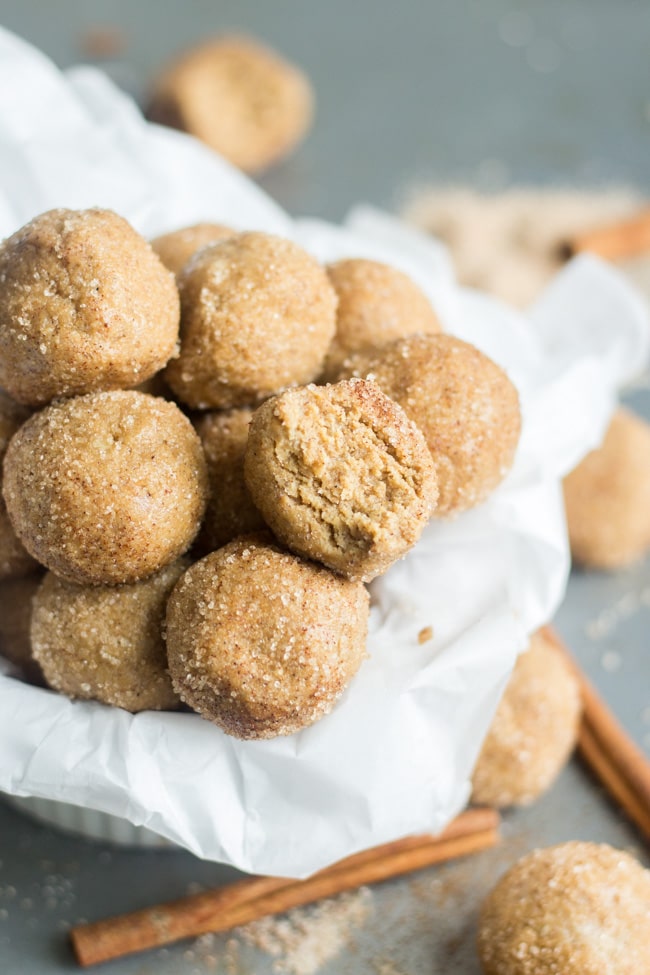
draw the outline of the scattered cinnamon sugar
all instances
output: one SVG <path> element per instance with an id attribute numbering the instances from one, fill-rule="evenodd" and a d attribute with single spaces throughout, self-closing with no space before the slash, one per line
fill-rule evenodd
<path id="1" fill-rule="evenodd" d="M 274 959 L 273 970 L 281 975 L 315 975 L 324 964 L 338 955 L 352 941 L 355 929 L 362 927 L 372 910 L 372 893 L 368 888 L 362 887 L 357 890 L 320 903 L 314 906 L 294 909 L 281 918 L 264 918 L 239 929 L 237 933 L 243 941 L 267 953 Z"/>

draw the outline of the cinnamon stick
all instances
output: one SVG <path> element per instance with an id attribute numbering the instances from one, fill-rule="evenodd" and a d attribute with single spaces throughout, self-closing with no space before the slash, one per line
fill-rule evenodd
<path id="1" fill-rule="evenodd" d="M 633 217 L 575 236 L 566 243 L 566 256 L 572 256 L 580 252 L 589 251 L 607 260 L 614 261 L 638 255 L 650 250 L 650 208 L 643 210 Z"/>
<path id="2" fill-rule="evenodd" d="M 646 837 L 650 840 L 650 762 L 622 726 L 593 686 L 553 629 L 546 626 L 545 632 L 563 654 L 570 665 L 580 685 L 583 707 L 583 717 L 578 738 L 578 750 L 584 760 L 612 797 L 623 809 Z"/>
<path id="3" fill-rule="evenodd" d="M 367 884 L 378 882 L 495 845 L 498 840 L 499 815 L 491 809 L 472 809 L 460 814 L 440 836 L 412 836 L 355 854 L 301 881 L 282 878 L 258 877 L 248 878 L 216 890 L 190 896 L 155 907 L 74 928 L 71 932 L 72 945 L 78 962 L 85 967 L 186 938 L 224 931 L 270 914 L 278 913 Z"/>

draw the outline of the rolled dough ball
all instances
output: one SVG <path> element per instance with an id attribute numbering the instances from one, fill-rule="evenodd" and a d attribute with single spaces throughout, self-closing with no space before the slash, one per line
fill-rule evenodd
<path id="1" fill-rule="evenodd" d="M 27 405 L 42 406 L 54 398 L 138 385 L 163 367 L 178 348 L 179 300 L 173 276 L 162 264 L 147 242 L 121 217 L 109 210 L 93 209 L 80 211 L 57 209 L 38 216 L 0 245 L 0 383 L 13 398 Z"/>
<path id="2" fill-rule="evenodd" d="M 485 975 L 638 975 L 646 970 L 650 956 L 650 872 L 628 854 L 604 844 L 569 842 L 560 845 L 534 851 L 523 858 L 510 869 L 487 897 L 479 918 L 478 950 Z"/>
<path id="3" fill-rule="evenodd" d="M 274 52 L 251 38 L 240 36 L 224 36 L 192 48 L 170 65 L 155 82 L 148 114 L 153 121 L 189 132 L 217 151 L 236 166 L 248 172 L 259 171 L 288 155 L 305 135 L 312 121 L 314 100 L 311 86 L 304 73 Z"/>
<path id="4" fill-rule="evenodd" d="M 12 524 L 28 551 L 56 574 L 78 584 L 109 585 L 138 581 L 173 561 L 189 547 L 199 529 L 207 499 L 207 473 L 201 444 L 189 421 L 174 404 L 134 391 L 113 391 L 56 402 L 27 421 L 12 439 L 5 458 L 4 497 Z"/>
<path id="5" fill-rule="evenodd" d="M 188 559 L 179 559 L 142 581 L 121 586 L 81 586 L 59 579 L 51 573 L 47 574 L 33 601 L 31 632 L 33 655 L 40 665 L 49 686 L 71 697 L 96 700 L 134 712 L 145 710 L 167 710 L 177 708 L 180 702 L 173 690 L 168 670 L 163 630 L 167 601 L 174 586 L 190 563 Z"/>
<path id="6" fill-rule="evenodd" d="M 201 250 L 184 270 L 180 282 L 182 312 L 180 357 L 171 361 L 165 372 L 166 381 L 181 401 L 196 409 L 224 409 L 255 404 L 287 386 L 307 383 L 318 376 L 335 329 L 336 296 L 324 269 L 306 252 L 292 242 L 268 234 L 254 232 L 240 234 Z"/>
<path id="7" fill-rule="evenodd" d="M 187 704 L 232 736 L 245 739 L 262 739 L 291 734 L 312 724 L 330 711 L 364 660 L 368 613 L 368 595 L 363 585 L 349 581 L 320 567 L 281 550 L 263 535 L 238 539 L 194 564 L 178 583 L 170 599 L 167 614 L 167 641 L 169 665 L 176 691 Z"/>

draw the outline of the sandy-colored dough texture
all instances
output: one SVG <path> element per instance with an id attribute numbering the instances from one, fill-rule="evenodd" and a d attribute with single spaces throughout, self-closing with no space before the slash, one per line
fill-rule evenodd
<path id="1" fill-rule="evenodd" d="M 569 842 L 561 845 L 538 850 L 526 856 L 507 872 L 485 900 L 479 920 L 478 949 L 485 975 L 636 975 L 648 970 L 650 955 L 650 872 L 628 854 L 604 844 Z"/>
<path id="2" fill-rule="evenodd" d="M 275 534 L 291 551 L 315 560 L 352 579 L 369 581 L 406 553 L 415 544 L 430 517 L 437 498 L 437 483 L 432 460 L 423 436 L 398 405 L 382 393 L 376 384 L 359 379 L 326 386 L 310 386 L 289 390 L 263 404 L 252 417 L 245 459 L 245 479 L 254 502 Z"/>
<path id="3" fill-rule="evenodd" d="M 93 209 L 80 211 L 57 209 L 40 215 L 0 244 L 0 384 L 17 402 L 40 407 L 56 397 L 65 397 L 100 390 L 134 387 L 160 370 L 177 350 L 179 318 L 179 300 L 173 275 L 164 267 L 147 242 L 123 218 L 109 210 Z"/>
<path id="4" fill-rule="evenodd" d="M 617 569 L 638 561 L 650 548 L 650 423 L 624 408 L 619 408 L 614 415 L 601 446 L 590 452 L 564 480 L 564 495 L 571 550 L 575 562 L 587 567 L 601 569 Z"/>
<path id="5" fill-rule="evenodd" d="M 155 81 L 148 113 L 151 120 L 191 133 L 245 172 L 255 172 L 266 168 L 289 154 L 305 135 L 311 123 L 314 103 L 312 88 L 304 73 L 269 48 L 247 36 L 222 36 L 190 49 L 166 69 Z"/>
<path id="6" fill-rule="evenodd" d="M 12 525 L 28 551 L 41 563 L 66 580 L 80 584 L 109 585 L 138 581 L 158 570 L 185 552 L 197 534 L 207 501 L 207 472 L 200 441 L 190 423 L 175 404 L 134 391 L 113 391 L 59 401 L 31 417 L 14 436 L 5 456 L 3 492 Z"/>
<path id="7" fill-rule="evenodd" d="M 30 411 L 10 398 L 4 391 L 0 390 L 0 581 L 18 576 L 22 576 L 35 570 L 36 564 L 18 538 L 11 524 L 1 492 L 2 480 L 2 462 L 11 438 L 20 426 L 30 416 Z"/>
<path id="8" fill-rule="evenodd" d="M 472 802 L 500 808 L 531 803 L 548 789 L 566 763 L 576 743 L 582 708 L 579 685 L 567 662 L 549 637 L 541 630 L 532 636 L 529 649 L 519 657 L 486 737 L 472 776 Z"/>
<path id="9" fill-rule="evenodd" d="M 351 582 L 323 568 L 281 550 L 266 536 L 249 536 L 234 541 L 193 565 L 179 582 L 170 599 L 167 614 L 167 641 L 169 665 L 175 689 L 184 702 L 229 734 L 242 739 L 262 739 L 291 734 L 327 715 L 364 660 L 368 615 L 368 594 L 363 584 Z"/>
<path id="10" fill-rule="evenodd" d="M 335 380 L 346 359 L 353 354 L 369 350 L 373 351 L 394 340 L 418 333 L 428 334 L 442 332 L 441 324 L 427 297 L 411 278 L 400 270 L 379 262 L 365 259 L 344 259 L 328 266 L 327 271 L 338 298 L 336 335 L 328 351 L 324 372 L 324 379 Z"/>
<path id="11" fill-rule="evenodd" d="M 173 690 L 168 670 L 163 630 L 167 601 L 173 588 L 190 563 L 182 557 L 143 581 L 123 586 L 81 586 L 59 579 L 51 573 L 47 574 L 33 601 L 31 632 L 33 655 L 40 665 L 49 686 L 73 698 L 96 700 L 131 711 L 176 709 L 181 703 Z"/>
<path id="12" fill-rule="evenodd" d="M 258 403 L 285 387 L 310 382 L 320 374 L 327 350 L 335 332 L 336 296 L 325 271 L 314 258 L 291 241 L 258 231 L 236 235 L 198 252 L 180 277 L 181 308 L 181 351 L 164 372 L 166 380 L 179 399 L 194 409 L 226 409 Z"/>
<path id="13" fill-rule="evenodd" d="M 33 597 L 41 584 L 42 574 L 33 573 L 28 576 L 6 580 L 0 584 L 0 653 L 17 667 L 29 682 L 42 683 L 43 677 L 39 666 L 32 656 L 30 632 Z"/>
<path id="14" fill-rule="evenodd" d="M 167 269 L 172 271 L 177 277 L 193 255 L 199 250 L 206 246 L 227 238 L 236 232 L 225 225 L 206 222 L 181 228 L 159 236 L 151 241 L 151 246 Z"/>
<path id="15" fill-rule="evenodd" d="M 244 461 L 250 423 L 253 412 L 250 408 L 240 408 L 222 412 L 209 412 L 199 417 L 195 425 L 204 450 L 208 472 L 210 495 L 197 544 L 200 551 L 205 554 L 216 549 L 239 536 L 260 530 L 266 527 L 262 516 L 252 501 L 244 477 Z"/>
<path id="16" fill-rule="evenodd" d="M 476 347 L 453 336 L 441 335 L 415 335 L 392 343 L 378 352 L 353 356 L 342 372 L 342 379 L 354 375 L 374 380 L 384 392 L 398 403 L 423 432 L 432 455 L 438 477 L 439 498 L 434 517 L 448 517 L 474 507 L 484 501 L 506 476 L 513 463 L 521 428 L 519 401 L 516 389 L 503 370 Z"/>

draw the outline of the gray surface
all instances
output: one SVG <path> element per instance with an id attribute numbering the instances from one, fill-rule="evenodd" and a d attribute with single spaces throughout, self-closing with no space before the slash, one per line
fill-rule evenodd
<path id="1" fill-rule="evenodd" d="M 414 182 L 434 179 L 492 184 L 508 179 L 553 182 L 608 180 L 636 182 L 649 191 L 650 112 L 647 71 L 650 6 L 637 1 L 551 0 L 533 3 L 412 0 L 405 4 L 363 0 L 352 3 L 236 2 L 138 3 L 25 0 L 14 4 L 0 3 L 0 21 L 43 47 L 63 65 L 80 61 L 79 36 L 88 25 L 119 24 L 127 27 L 127 62 L 107 65 L 112 74 L 135 92 L 143 92 L 149 71 L 168 53 L 207 32 L 234 26 L 252 30 L 303 64 L 315 83 L 320 101 L 316 129 L 297 155 L 262 181 L 289 210 L 337 219 L 360 198 L 381 205 L 394 205 Z M 321 971 L 375 975 L 476 974 L 473 926 L 477 903 L 498 872 L 532 846 L 578 837 L 634 847 L 639 840 L 575 763 L 548 796 L 533 808 L 507 817 L 503 847 L 469 860 L 374 889 L 366 923 L 352 933 L 349 947 Z M 233 876 L 233 870 L 199 862 L 186 853 L 115 851 L 41 827 L 0 804 L 0 972 L 48 975 L 74 970 L 65 942 L 65 928 L 80 917 L 97 918 L 181 895 L 192 884 L 216 885 Z M 558 620 L 561 631 L 639 742 L 650 751 L 650 657 L 647 640 L 650 605 L 650 562 L 616 575 L 575 574 Z M 208 949 L 184 946 L 106 966 L 107 975 L 271 972 L 271 960 L 243 945 L 236 960 L 223 937 Z M 647 390 L 634 394 L 634 405 L 650 417 L 650 395 Z"/>

